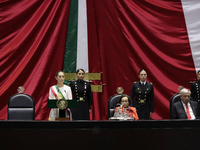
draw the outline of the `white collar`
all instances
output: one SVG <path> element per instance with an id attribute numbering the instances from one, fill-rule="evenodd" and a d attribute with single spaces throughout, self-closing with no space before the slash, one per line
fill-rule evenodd
<path id="1" fill-rule="evenodd" d="M 143 82 L 145 86 L 146 85 L 146 81 L 144 82 L 140 81 L 141 85 Z"/>

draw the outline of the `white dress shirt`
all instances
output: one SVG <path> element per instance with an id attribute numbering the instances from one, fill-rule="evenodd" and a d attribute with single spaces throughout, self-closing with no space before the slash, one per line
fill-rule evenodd
<path id="1" fill-rule="evenodd" d="M 191 107 L 190 103 L 187 103 L 189 109 L 190 117 L 191 115 L 191 120 L 193 119 L 197 119 L 196 118 Z M 186 104 L 181 101 L 183 105 L 184 109 L 187 115 L 186 107 Z"/>
<path id="2" fill-rule="evenodd" d="M 140 81 L 140 83 L 145 85 L 146 84 L 146 80 L 145 82 Z"/>

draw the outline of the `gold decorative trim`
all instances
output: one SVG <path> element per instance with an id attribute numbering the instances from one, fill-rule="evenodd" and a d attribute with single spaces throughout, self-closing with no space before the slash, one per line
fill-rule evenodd
<path id="1" fill-rule="evenodd" d="M 84 81 L 85 80 L 101 80 L 101 73 L 85 73 Z"/>
<path id="2" fill-rule="evenodd" d="M 85 73 L 84 80 L 101 80 L 101 73 Z M 76 73 L 65 73 L 65 80 L 76 80 L 77 78 Z"/>
<path id="3" fill-rule="evenodd" d="M 65 80 L 76 80 L 77 79 L 76 74 L 77 73 L 66 73 L 64 74 L 65 76 Z"/>
<path id="4" fill-rule="evenodd" d="M 89 82 L 92 80 L 101 80 L 101 73 L 85 73 L 84 80 L 89 80 Z M 65 73 L 65 80 L 70 80 L 68 81 L 76 80 L 77 78 L 76 73 Z M 91 91 L 94 92 L 102 92 L 102 86 L 106 84 L 101 84 L 103 85 L 91 85 Z"/>
<path id="5" fill-rule="evenodd" d="M 91 91 L 94 92 L 102 92 L 102 85 L 91 85 Z"/>

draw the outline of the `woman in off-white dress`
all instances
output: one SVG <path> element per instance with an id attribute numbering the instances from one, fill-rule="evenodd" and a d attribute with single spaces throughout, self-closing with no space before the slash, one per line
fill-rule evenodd
<path id="1" fill-rule="evenodd" d="M 72 100 L 72 95 L 71 88 L 68 86 L 64 84 L 65 76 L 64 77 L 64 72 L 60 71 L 59 70 L 56 74 L 55 79 L 56 77 L 57 83 L 57 84 L 51 87 L 50 86 L 49 93 L 49 99 L 59 99 L 63 98 L 68 100 Z M 49 115 L 49 120 L 54 121 L 56 117 L 57 119 L 59 116 L 59 109 L 57 108 L 52 108 Z M 66 109 L 65 111 L 66 117 L 69 117 L 71 121 L 72 115 L 70 111 L 70 109 Z M 59 92 L 60 90 L 61 94 Z"/>

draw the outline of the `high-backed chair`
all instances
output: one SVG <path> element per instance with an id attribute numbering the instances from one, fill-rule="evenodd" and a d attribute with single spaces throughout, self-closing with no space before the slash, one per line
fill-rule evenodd
<path id="1" fill-rule="evenodd" d="M 119 97 L 120 98 L 122 94 L 117 94 L 112 96 L 111 96 L 108 101 L 108 118 L 113 117 L 115 108 L 117 105 L 119 101 Z"/>
<path id="2" fill-rule="evenodd" d="M 30 96 L 26 94 L 22 93 L 18 93 L 20 94 L 16 94 L 10 97 L 8 103 L 8 120 L 35 120 L 35 108 L 34 99 Z"/>
<path id="3" fill-rule="evenodd" d="M 177 93 L 171 97 L 170 100 L 170 120 L 172 117 L 172 105 L 176 102 L 180 101 L 181 100 L 180 97 L 180 93 Z"/>

